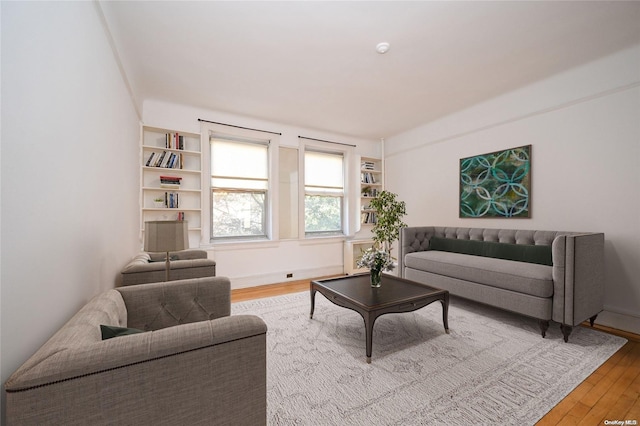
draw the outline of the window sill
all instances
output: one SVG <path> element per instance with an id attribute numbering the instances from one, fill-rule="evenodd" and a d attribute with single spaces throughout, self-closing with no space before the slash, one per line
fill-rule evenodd
<path id="1" fill-rule="evenodd" d="M 208 250 L 221 250 L 225 251 L 236 250 L 257 249 L 276 248 L 280 247 L 284 244 L 293 244 L 297 243 L 301 246 L 310 245 L 337 244 L 338 243 L 342 244 L 347 238 L 343 235 L 333 235 L 329 236 L 323 236 L 309 237 L 302 239 L 291 239 L 275 241 L 273 240 L 243 240 L 225 241 L 213 242 L 209 244 L 201 244 L 199 249 Z"/>
<path id="2" fill-rule="evenodd" d="M 310 236 L 299 240 L 301 245 L 329 244 L 336 243 L 343 243 L 346 239 L 346 235 L 327 235 L 325 236 Z"/>

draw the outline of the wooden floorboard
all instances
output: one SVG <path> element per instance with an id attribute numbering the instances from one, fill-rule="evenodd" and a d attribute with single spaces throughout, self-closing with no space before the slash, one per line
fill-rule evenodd
<path id="1" fill-rule="evenodd" d="M 578 386 L 538 422 L 535 426 L 570 425 L 582 425 L 586 426 L 605 425 L 605 421 L 636 421 L 636 425 L 640 426 L 640 335 L 597 325 L 593 328 L 626 338 L 628 342 Z M 310 280 L 301 280 L 277 284 L 232 290 L 231 298 L 232 302 L 237 302 L 305 291 L 309 290 Z"/>

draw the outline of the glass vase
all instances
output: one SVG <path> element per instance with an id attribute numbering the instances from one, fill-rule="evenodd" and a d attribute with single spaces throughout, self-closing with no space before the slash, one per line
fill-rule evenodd
<path id="1" fill-rule="evenodd" d="M 381 276 L 382 270 L 372 269 L 370 271 L 370 277 L 371 287 L 376 288 L 377 288 L 381 286 Z"/>

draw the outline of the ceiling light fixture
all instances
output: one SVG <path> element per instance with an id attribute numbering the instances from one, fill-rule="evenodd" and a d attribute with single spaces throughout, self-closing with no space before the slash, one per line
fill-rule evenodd
<path id="1" fill-rule="evenodd" d="M 381 42 L 376 45 L 376 51 L 381 54 L 382 54 L 386 53 L 389 49 L 390 48 L 390 44 L 387 42 Z"/>

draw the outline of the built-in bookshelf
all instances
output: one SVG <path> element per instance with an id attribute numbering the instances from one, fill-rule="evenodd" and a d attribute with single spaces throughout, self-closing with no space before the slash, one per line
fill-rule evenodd
<path id="1" fill-rule="evenodd" d="M 365 272 L 369 270 L 366 268 L 358 268 L 356 264 L 357 260 L 362 256 L 363 251 L 373 246 L 371 230 L 376 221 L 375 212 L 369 207 L 369 203 L 383 190 L 383 169 L 382 160 L 378 158 L 366 157 L 360 157 L 360 195 L 359 199 L 360 210 L 360 228 L 354 240 L 346 240 L 344 244 L 344 270 L 345 274 L 351 274 Z"/>
<path id="2" fill-rule="evenodd" d="M 368 157 L 361 157 L 360 166 L 360 213 L 361 215 L 360 222 L 362 226 L 371 226 L 375 224 L 377 219 L 373 210 L 369 208 L 370 201 L 376 197 L 383 189 L 383 181 L 382 160 Z"/>
<path id="3" fill-rule="evenodd" d="M 142 126 L 141 159 L 141 229 L 144 234 L 144 222 L 158 220 L 187 220 L 189 228 L 191 245 L 198 241 L 201 228 L 201 175 L 202 167 L 201 140 L 199 134 L 146 126 Z"/>

